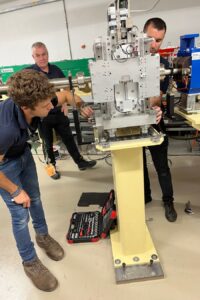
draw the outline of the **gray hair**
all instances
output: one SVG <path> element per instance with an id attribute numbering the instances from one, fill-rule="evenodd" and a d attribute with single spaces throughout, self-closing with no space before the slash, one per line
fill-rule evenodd
<path id="1" fill-rule="evenodd" d="M 46 45 L 42 42 L 36 42 L 32 44 L 31 48 L 38 48 L 42 47 L 47 49 Z"/>

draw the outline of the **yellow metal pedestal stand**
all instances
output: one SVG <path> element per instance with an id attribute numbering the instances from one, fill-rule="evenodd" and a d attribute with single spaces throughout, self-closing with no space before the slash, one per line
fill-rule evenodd
<path id="1" fill-rule="evenodd" d="M 163 140 L 162 136 L 158 142 L 154 142 L 149 138 L 127 141 L 111 143 L 107 149 L 98 145 L 97 148 L 102 151 L 106 151 L 110 150 L 112 154 L 112 162 L 113 168 L 114 186 L 117 202 L 118 228 L 111 233 L 111 240 L 116 278 L 116 282 L 121 282 L 133 280 L 141 280 L 151 278 L 163 277 L 163 272 L 160 264 L 159 259 L 147 227 L 145 223 L 144 194 L 143 163 L 142 147 L 147 146 L 160 144 Z"/>

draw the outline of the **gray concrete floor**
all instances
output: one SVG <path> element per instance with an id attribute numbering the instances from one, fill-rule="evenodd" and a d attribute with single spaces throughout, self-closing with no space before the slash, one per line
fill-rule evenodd
<path id="1" fill-rule="evenodd" d="M 0 238 L 1 244 L 0 267 L 0 285 L 1 289 L 0 300 L 43 300 L 47 299 L 70 300 L 106 300 L 110 299 L 165 300 L 199 300 L 200 254 L 200 203 L 199 199 L 200 189 L 199 180 L 200 158 L 187 156 L 173 156 L 171 169 L 173 178 L 175 199 L 178 218 L 176 223 L 170 223 L 165 219 L 161 199 L 161 193 L 155 172 L 151 162 L 149 165 L 153 198 L 153 202 L 146 205 L 146 217 L 148 225 L 164 271 L 165 277 L 162 279 L 116 285 L 113 267 L 111 247 L 109 238 L 95 243 L 68 245 L 65 238 L 72 212 L 84 210 L 76 205 L 82 192 L 107 192 L 113 187 L 112 170 L 104 161 L 100 161 L 95 169 L 81 172 L 77 168 L 75 164 L 69 159 L 57 161 L 62 175 L 60 180 L 54 181 L 48 177 L 41 162 L 36 158 L 43 203 L 50 232 L 52 236 L 58 240 L 65 250 L 65 258 L 59 262 L 52 261 L 36 246 L 38 255 L 44 264 L 52 271 L 59 281 L 59 287 L 53 293 L 46 293 L 36 289 L 24 273 L 15 245 L 11 230 L 10 217 L 4 203 L 0 201 L 1 216 L 0 221 Z M 194 214 L 188 215 L 184 212 L 185 204 L 190 199 Z M 34 233 L 30 222 L 31 235 L 34 241 Z"/>

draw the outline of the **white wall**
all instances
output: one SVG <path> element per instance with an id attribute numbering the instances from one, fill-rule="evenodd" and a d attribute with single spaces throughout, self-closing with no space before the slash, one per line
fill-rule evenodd
<path id="1" fill-rule="evenodd" d="M 47 44 L 50 55 L 50 60 L 55 61 L 55 60 L 70 59 L 69 46 L 62 0 L 57 2 L 43 5 L 5 14 L 0 14 L 0 22 L 1 26 L 0 35 L 1 45 L 0 66 L 15 65 L 28 63 L 32 63 L 31 52 L 30 48 L 33 42 L 38 41 L 42 41 Z M 101 35 L 106 35 L 107 27 L 107 7 L 111 1 L 109 0 L 65 0 L 68 18 L 70 39 L 73 57 L 73 59 L 88 57 L 93 57 L 92 45 L 95 38 Z M 135 13 L 133 16 L 135 24 L 142 30 L 143 24 L 148 18 L 156 16 L 164 19 L 168 26 L 167 34 L 163 46 L 172 45 L 176 46 L 179 45 L 179 36 L 184 34 L 193 33 L 200 33 L 200 23 L 199 19 L 200 13 L 200 5 L 199 0 L 191 0 L 190 2 L 182 0 L 161 0 L 156 8 L 151 13 Z M 0 13 L 3 9 L 27 3 L 33 3 L 34 1 L 27 0 L 15 1 L 6 1 L 0 0 Z M 155 1 L 153 0 L 133 0 L 133 9 L 145 9 L 151 7 Z M 83 44 L 87 45 L 85 49 L 80 48 Z"/>
<path id="2" fill-rule="evenodd" d="M 0 35 L 1 44 L 0 49 L 0 65 L 2 66 L 19 64 L 32 63 L 31 50 L 31 45 L 37 41 L 42 41 L 48 46 L 50 54 L 50 60 L 61 60 L 69 57 L 69 51 L 67 33 L 65 23 L 62 0 L 57 2 L 38 6 L 4 14 L 0 14 L 0 22 L 1 26 Z M 10 7 L 16 7 L 16 4 L 12 2 L 9 6 L 6 5 L 7 10 Z M 0 5 L 0 11 L 4 9 L 4 5 Z M 25 2 L 18 1 L 17 5 Z"/>
<path id="3" fill-rule="evenodd" d="M 167 25 L 167 32 L 165 38 L 163 42 L 162 47 L 173 46 L 179 46 L 180 36 L 182 35 L 194 33 L 200 33 L 200 18 L 199 20 L 200 12 L 200 6 L 195 7 L 187 8 L 182 8 L 171 10 L 162 11 L 154 13 L 152 12 L 147 14 L 137 15 L 134 18 L 134 22 L 138 25 L 141 30 L 144 24 L 144 21 L 152 17 L 160 17 L 164 19 Z M 199 37 L 196 42 L 196 46 L 200 46 Z"/>

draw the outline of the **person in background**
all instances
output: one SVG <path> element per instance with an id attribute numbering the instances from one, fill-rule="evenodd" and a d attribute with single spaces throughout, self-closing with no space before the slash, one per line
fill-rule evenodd
<path id="1" fill-rule="evenodd" d="M 95 160 L 88 161 L 83 158 L 79 151 L 74 139 L 70 126 L 70 122 L 67 116 L 66 112 L 66 108 L 56 107 L 50 111 L 47 117 L 43 118 L 40 129 L 40 134 L 42 139 L 43 139 L 49 162 L 55 167 L 56 173 L 50 177 L 53 179 L 60 179 L 60 174 L 56 168 L 56 161 L 53 149 L 53 128 L 57 134 L 58 133 L 72 158 L 77 165 L 79 170 L 83 170 L 91 168 L 97 164 Z M 48 79 L 65 78 L 65 76 L 61 69 L 60 69 L 55 65 L 49 63 L 49 57 L 47 48 L 45 44 L 41 42 L 35 42 L 32 46 L 32 56 L 35 62 L 36 63 L 27 68 L 32 69 L 44 73 Z"/>
<path id="2" fill-rule="evenodd" d="M 72 99 L 70 92 L 64 91 L 55 93 L 53 85 L 49 83 L 48 78 L 43 73 L 33 70 L 29 70 L 25 69 L 14 74 L 8 81 L 8 93 L 10 97 L 0 103 L 0 195 L 7 206 L 11 216 L 13 232 L 17 247 L 22 260 L 24 270 L 26 274 L 37 288 L 44 291 L 52 291 L 56 289 L 58 282 L 54 276 L 42 263 L 38 257 L 33 243 L 30 236 L 28 225 L 30 216 L 36 235 L 36 241 L 39 247 L 43 248 L 48 256 L 53 260 L 58 261 L 62 259 L 64 255 L 64 250 L 49 234 L 40 195 L 40 191 L 36 169 L 29 143 L 30 136 L 35 132 L 41 122 L 41 118 L 46 117 L 51 110 L 58 105 L 66 103 L 71 104 Z M 83 116 L 88 118 L 94 113 L 90 107 L 82 108 L 80 98 L 77 98 L 77 106 Z"/>
<path id="3" fill-rule="evenodd" d="M 148 147 L 157 173 L 160 185 L 162 192 L 162 198 L 164 203 L 165 213 L 167 220 L 171 222 L 175 222 L 177 218 L 177 214 L 174 207 L 173 200 L 174 202 L 172 181 L 170 169 L 168 165 L 168 138 L 165 134 L 164 140 L 160 145 L 156 146 L 152 146 Z M 150 52 L 153 54 L 158 53 L 163 40 L 167 29 L 166 24 L 162 19 L 158 18 L 152 18 L 147 20 L 145 24 L 143 29 L 144 33 L 146 33 L 148 37 L 154 38 L 154 41 L 150 45 Z M 145 198 L 145 203 L 152 201 L 149 176 L 148 173 L 145 149 L 143 149 L 144 169 L 144 176 Z M 151 107 L 158 106 L 162 106 L 161 100 L 163 94 L 165 94 L 168 88 L 169 78 L 166 76 L 164 80 L 160 84 L 160 97 L 154 97 L 149 99 Z M 160 123 L 154 127 L 159 131 L 165 132 L 165 128 L 163 119 L 161 119 Z M 164 58 L 160 57 L 160 63 L 164 64 L 165 68 L 169 68 L 169 64 Z"/>

